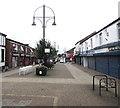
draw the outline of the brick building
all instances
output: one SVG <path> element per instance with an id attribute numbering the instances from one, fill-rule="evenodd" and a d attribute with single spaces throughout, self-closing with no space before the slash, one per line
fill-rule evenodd
<path id="1" fill-rule="evenodd" d="M 3 70 L 3 69 L 5 65 L 5 54 L 6 40 L 6 35 L 2 33 L 0 33 L 0 71 Z"/>
<path id="2" fill-rule="evenodd" d="M 66 52 L 66 61 L 70 62 L 68 61 L 74 61 L 74 56 L 73 58 L 74 52 L 75 47 L 67 51 Z"/>
<path id="3" fill-rule="evenodd" d="M 6 42 L 6 66 L 8 66 L 10 68 L 14 67 L 23 66 L 32 65 L 35 61 L 35 54 L 34 49 L 29 46 L 28 44 L 24 44 L 13 40 L 12 39 L 8 39 L 7 37 Z"/>
<path id="4" fill-rule="evenodd" d="M 79 41 L 75 47 L 76 47 L 74 52 L 76 53 L 74 55 L 76 55 L 76 59 L 77 63 L 85 67 L 90 68 L 97 71 L 120 79 L 120 16 L 119 18 L 115 20 L 98 31 L 97 32 L 90 35 L 86 37 Z M 80 52 L 78 53 L 77 54 L 76 52 Z"/>

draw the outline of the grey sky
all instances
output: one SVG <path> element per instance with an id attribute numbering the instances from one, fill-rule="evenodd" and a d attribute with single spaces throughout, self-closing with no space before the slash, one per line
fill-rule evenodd
<path id="1" fill-rule="evenodd" d="M 0 32 L 4 33 L 6 34 L 8 38 L 27 44 L 30 44 L 30 46 L 34 47 L 36 46 L 36 42 L 42 38 L 42 26 L 40 22 L 36 21 L 37 26 L 33 27 L 32 25 L 31 27 L 33 14 L 35 10 L 35 9 L 44 4 L 48 6 L 54 10 L 56 18 L 56 26 L 52 26 L 53 20 L 51 20 L 47 23 L 46 34 L 46 39 L 52 41 L 52 45 L 55 41 L 56 43 L 59 47 L 60 52 L 63 52 L 64 49 L 68 50 L 74 47 L 75 43 L 81 39 L 95 31 L 97 31 L 113 21 L 114 20 L 118 18 L 118 1 L 120 0 L 1 0 L 0 3 L 1 4 L 0 9 Z"/>

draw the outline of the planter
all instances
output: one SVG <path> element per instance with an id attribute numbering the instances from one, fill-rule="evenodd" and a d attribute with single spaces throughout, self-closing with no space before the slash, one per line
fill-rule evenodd
<path id="1" fill-rule="evenodd" d="M 47 75 L 47 67 L 45 66 L 40 66 L 36 67 L 36 75 L 40 75 L 43 76 Z"/>

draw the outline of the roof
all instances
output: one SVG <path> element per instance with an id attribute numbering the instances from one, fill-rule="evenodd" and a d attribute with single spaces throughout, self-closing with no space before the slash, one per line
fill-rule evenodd
<path id="1" fill-rule="evenodd" d="M 79 43 L 79 42 L 82 43 L 97 33 L 96 31 L 92 33 L 81 40 L 76 43 L 75 45 Z"/>
<path id="2" fill-rule="evenodd" d="M 101 29 L 96 33 L 98 33 L 110 26 L 120 20 L 120 16 L 119 18 L 115 20 L 106 26 Z"/>
<path id="3" fill-rule="evenodd" d="M 74 46 L 73 48 L 65 52 L 67 52 L 68 53 L 74 50 L 75 48 Z"/>
<path id="4" fill-rule="evenodd" d="M 75 45 L 79 43 L 79 42 L 82 43 L 94 35 L 100 32 L 113 24 L 120 20 L 120 17 L 118 18 L 109 24 L 98 31 L 96 32 L 94 32 L 84 38 L 76 43 Z M 120 22 L 119 21 L 119 23 L 120 23 Z"/>
<path id="5" fill-rule="evenodd" d="M 7 37 L 5 36 L 8 36 L 0 32 L 0 35 Z"/>
<path id="6" fill-rule="evenodd" d="M 25 44 L 14 40 L 7 38 L 6 39 L 8 40 L 22 45 L 28 46 L 28 44 Z"/>
<path id="7" fill-rule="evenodd" d="M 25 44 L 11 39 L 7 38 L 6 37 L 7 40 L 20 44 L 24 46 L 26 46 L 34 50 L 34 48 L 30 47 L 29 44 Z"/>

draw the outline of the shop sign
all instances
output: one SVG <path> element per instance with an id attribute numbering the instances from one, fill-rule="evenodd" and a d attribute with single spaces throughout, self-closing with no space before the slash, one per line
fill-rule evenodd
<path id="1" fill-rule="evenodd" d="M 26 55 L 26 57 L 30 57 L 30 55 Z"/>
<path id="2" fill-rule="evenodd" d="M 50 53 L 50 49 L 49 48 L 45 48 L 45 53 Z"/>
<path id="3" fill-rule="evenodd" d="M 120 46 L 115 46 L 107 48 L 110 50 L 108 51 L 113 51 L 120 50 Z"/>
<path id="4" fill-rule="evenodd" d="M 24 56 L 24 54 L 21 54 L 21 56 Z"/>
<path id="5" fill-rule="evenodd" d="M 13 54 L 13 56 L 19 56 L 19 54 Z"/>
<path id="6" fill-rule="evenodd" d="M 95 49 L 95 53 L 100 53 L 109 52 L 108 48 L 105 48 L 96 50 Z"/>

